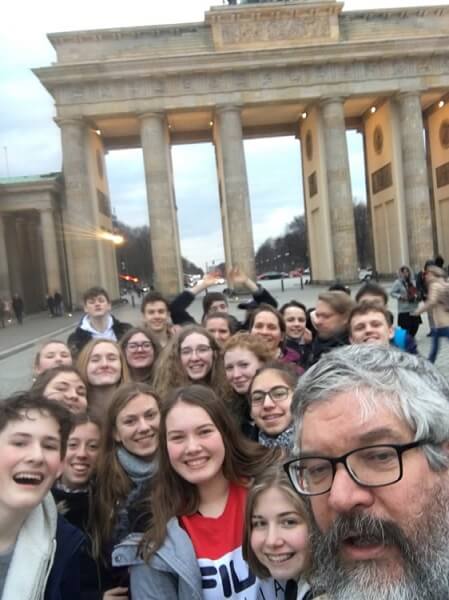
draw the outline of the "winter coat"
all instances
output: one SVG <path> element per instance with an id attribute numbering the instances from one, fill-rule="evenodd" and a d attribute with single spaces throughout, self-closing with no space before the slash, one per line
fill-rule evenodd
<path id="1" fill-rule="evenodd" d="M 140 534 L 132 534 L 121 543 L 115 547 L 112 556 L 112 563 L 114 567 L 128 566 L 130 572 L 131 590 L 132 597 L 136 599 L 155 600 L 169 599 L 174 600 L 202 600 L 202 583 L 200 570 L 192 543 L 188 535 L 180 525 L 177 518 L 172 518 L 167 525 L 167 534 L 163 544 L 150 559 L 147 564 L 138 555 L 138 548 L 141 538 Z"/>
<path id="2" fill-rule="evenodd" d="M 81 530 L 86 536 L 86 541 L 82 546 L 80 552 L 80 567 L 81 585 L 80 600 L 100 600 L 101 596 L 100 588 L 99 575 L 96 562 L 92 556 L 90 539 L 88 534 L 87 527 L 89 512 L 91 490 L 80 491 L 76 492 L 65 490 L 60 487 L 55 487 L 51 490 L 59 511 L 69 523 Z"/>
<path id="3" fill-rule="evenodd" d="M 315 364 L 320 358 L 324 354 L 336 348 L 349 344 L 349 340 L 348 333 L 345 331 L 329 338 L 325 338 L 315 337 L 312 343 L 312 364 Z"/>
<path id="4" fill-rule="evenodd" d="M 79 553 L 84 540 L 83 534 L 58 514 L 53 497 L 49 493 L 39 505 L 32 510 L 25 520 L 19 532 L 7 574 L 1 600 L 80 600 L 80 572 Z"/>
<path id="5" fill-rule="evenodd" d="M 408 281 L 408 286 L 405 279 L 400 274 L 393 284 L 390 293 L 390 297 L 397 299 L 398 305 L 398 313 L 413 313 L 417 308 L 418 296 L 418 292 L 415 286 L 415 282 L 410 278 Z M 414 299 L 413 296 L 413 291 L 414 293 Z M 409 271 L 411 273 L 410 268 Z"/>
<path id="6" fill-rule="evenodd" d="M 79 325 L 72 334 L 68 337 L 67 344 L 74 356 L 77 356 L 85 345 L 93 338 L 92 333 L 84 329 Z M 112 325 L 112 329 L 118 341 L 132 326 L 132 325 L 128 323 L 120 321 L 112 315 L 111 315 L 113 323 Z"/>

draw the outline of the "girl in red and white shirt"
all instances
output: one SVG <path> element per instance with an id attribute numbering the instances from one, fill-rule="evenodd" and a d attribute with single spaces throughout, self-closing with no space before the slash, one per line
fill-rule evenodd
<path id="1" fill-rule="evenodd" d="M 252 573 L 242 555 L 242 542 L 247 486 L 251 479 L 279 458 L 279 449 L 266 449 L 242 437 L 226 404 L 209 388 L 198 384 L 176 390 L 164 403 L 161 414 L 159 471 L 154 485 L 151 504 L 153 517 L 141 543 L 146 564 L 138 568 L 137 576 L 133 578 L 133 567 L 131 567 L 131 592 L 146 593 L 145 597 L 156 598 L 157 594 L 170 589 L 170 599 L 177 600 L 189 597 L 210 600 L 236 599 L 243 600 L 282 600 L 284 596 L 282 584 L 270 579 L 263 582 Z M 173 544 L 181 555 L 170 558 L 170 548 Z M 164 571 L 167 575 L 167 587 L 162 577 Z M 179 569 L 173 567 L 181 557 Z M 183 592 L 186 582 L 191 589 Z"/>

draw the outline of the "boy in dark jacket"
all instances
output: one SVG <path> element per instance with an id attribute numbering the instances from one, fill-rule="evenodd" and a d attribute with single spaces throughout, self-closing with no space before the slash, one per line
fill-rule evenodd
<path id="1" fill-rule="evenodd" d="M 71 423 L 70 413 L 60 404 L 42 397 L 26 393 L 1 401 L 0 406 L 0 503 L 2 508 L 0 516 L 0 599 L 8 600 L 80 600 L 80 578 L 79 551 L 84 541 L 84 535 L 58 515 L 55 503 L 49 491 L 61 470 Z"/>
<path id="2" fill-rule="evenodd" d="M 74 356 L 77 356 L 83 347 L 93 338 L 103 338 L 118 341 L 127 330 L 131 328 L 131 324 L 121 322 L 111 314 L 111 304 L 109 296 L 106 290 L 100 287 L 91 287 L 83 295 L 84 308 L 85 314 L 76 330 L 69 337 L 67 343 Z"/>

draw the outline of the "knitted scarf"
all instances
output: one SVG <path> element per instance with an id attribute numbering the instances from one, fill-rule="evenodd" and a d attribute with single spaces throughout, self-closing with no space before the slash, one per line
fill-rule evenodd
<path id="1" fill-rule="evenodd" d="M 122 446 L 119 446 L 116 451 L 117 457 L 119 462 L 130 478 L 137 486 L 154 475 L 157 468 L 157 461 L 147 461 L 131 453 Z"/>
<path id="2" fill-rule="evenodd" d="M 285 449 L 289 454 L 292 449 L 294 444 L 293 439 L 293 432 L 294 428 L 292 423 L 283 431 L 275 436 L 271 436 L 260 430 L 258 436 L 258 442 L 262 445 L 266 447 L 279 447 Z"/>
<path id="3" fill-rule="evenodd" d="M 116 451 L 118 460 L 134 485 L 125 501 L 118 510 L 117 517 L 113 533 L 113 543 L 121 542 L 132 530 L 135 524 L 135 520 L 137 516 L 134 512 L 139 503 L 142 494 L 145 490 L 145 486 L 155 473 L 158 466 L 157 460 L 146 461 L 131 453 L 122 446 L 119 446 Z"/>

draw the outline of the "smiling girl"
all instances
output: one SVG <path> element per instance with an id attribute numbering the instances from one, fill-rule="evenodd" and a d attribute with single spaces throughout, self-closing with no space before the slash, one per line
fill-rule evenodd
<path id="1" fill-rule="evenodd" d="M 118 344 L 111 340 L 93 339 L 84 346 L 77 360 L 77 367 L 83 379 L 87 384 L 89 407 L 89 412 L 100 420 L 104 419 L 112 399 L 112 395 L 120 384 L 129 381 L 130 377 L 125 358 Z"/>
<path id="2" fill-rule="evenodd" d="M 224 368 L 229 390 L 227 394 L 227 400 L 230 404 L 232 413 L 236 418 L 244 435 L 255 440 L 253 427 L 250 416 L 248 392 L 256 372 L 269 360 L 271 355 L 265 344 L 258 337 L 245 332 L 239 332 L 230 338 L 225 344 L 223 351 Z"/>
<path id="3" fill-rule="evenodd" d="M 280 447 L 289 453 L 293 446 L 293 418 L 290 410 L 293 394 L 298 378 L 297 374 L 290 365 L 274 362 L 267 364 L 258 371 L 253 380 L 249 392 L 250 414 L 258 430 L 257 437 L 258 442 L 267 447 Z"/>
<path id="4" fill-rule="evenodd" d="M 201 383 L 209 386 L 219 393 L 224 393 L 225 381 L 222 358 L 219 346 L 213 336 L 205 328 L 195 325 L 191 325 L 184 328 L 173 337 L 162 352 L 158 362 L 154 382 L 154 386 L 162 398 L 166 397 L 173 389 L 193 383 Z"/>
<path id="5" fill-rule="evenodd" d="M 152 382 L 154 371 L 154 366 L 160 351 L 159 344 L 155 336 L 150 330 L 143 327 L 134 327 L 126 332 L 120 340 L 119 344 L 125 356 L 126 362 L 129 368 L 130 376 L 133 381 L 138 381 L 150 384 Z"/>
<path id="6" fill-rule="evenodd" d="M 76 368 L 71 366 L 57 366 L 46 370 L 38 376 L 31 389 L 32 394 L 42 395 L 49 399 L 62 403 L 71 412 L 75 414 L 82 414 L 86 412 L 87 408 L 87 389 L 85 384 Z"/>
<path id="7" fill-rule="evenodd" d="M 309 600 L 314 597 L 305 576 L 310 568 L 309 521 L 304 500 L 294 491 L 280 465 L 274 465 L 254 480 L 248 494 L 245 516 L 245 527 L 243 547 L 243 554 L 253 572 L 262 579 L 270 576 L 287 582 L 285 593 L 285 600 Z"/>
<path id="8" fill-rule="evenodd" d="M 130 567 L 132 597 L 136 598 L 182 600 L 220 600 L 226 598 L 254 600 L 261 592 L 267 600 L 276 599 L 275 584 L 272 580 L 262 584 L 250 571 L 241 554 L 244 508 L 249 480 L 279 458 L 279 452 L 260 447 L 241 436 L 224 402 L 217 397 L 210 388 L 198 384 L 174 391 L 164 403 L 161 414 L 161 429 L 160 466 L 155 482 L 151 500 L 152 518 L 141 542 L 144 562 L 136 557 L 136 540 L 130 540 L 116 548 L 113 559 L 119 564 L 128 563 Z"/>
<path id="9" fill-rule="evenodd" d="M 93 506 L 92 521 L 93 546 L 94 554 L 102 569 L 102 589 L 107 590 L 114 597 L 110 588 L 123 589 L 127 583 L 127 577 L 120 572 L 115 573 L 111 570 L 110 559 L 112 547 L 129 533 L 133 529 L 134 511 L 138 512 L 137 506 L 142 492 L 150 482 L 157 469 L 156 453 L 159 442 L 160 399 L 146 383 L 124 383 L 114 394 L 105 420 L 103 440 L 98 459 L 96 489 Z"/>
<path id="10" fill-rule="evenodd" d="M 261 304 L 257 309 L 252 312 L 249 322 L 249 332 L 265 342 L 267 348 L 270 352 L 272 360 L 277 360 L 284 363 L 293 363 L 298 373 L 302 374 L 304 370 L 301 365 L 301 361 L 302 357 L 299 353 L 285 345 L 286 325 L 282 314 L 270 305 Z"/>
<path id="11" fill-rule="evenodd" d="M 71 353 L 67 345 L 63 341 L 52 339 L 45 342 L 36 353 L 33 368 L 33 373 L 35 377 L 47 370 L 59 366 L 70 366 L 73 362 Z"/>
<path id="12" fill-rule="evenodd" d="M 305 368 L 308 368 L 311 358 L 311 342 L 312 338 L 311 333 L 306 327 L 307 315 L 307 310 L 304 304 L 296 301 L 292 300 L 282 306 L 279 310 L 284 319 L 286 328 L 285 346 L 298 353 L 301 358 L 298 364 Z"/>

